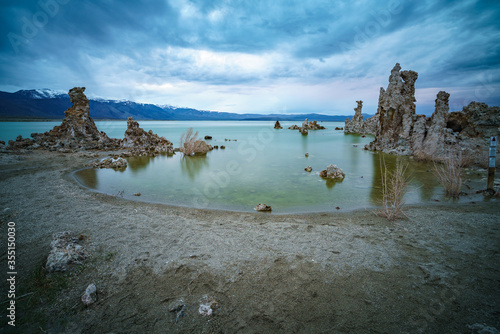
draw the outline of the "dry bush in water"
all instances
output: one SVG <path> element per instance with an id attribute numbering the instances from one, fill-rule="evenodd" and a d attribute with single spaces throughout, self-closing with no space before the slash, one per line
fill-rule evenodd
<path id="1" fill-rule="evenodd" d="M 447 155 L 440 164 L 434 163 L 434 172 L 446 192 L 446 195 L 454 198 L 458 198 L 460 194 L 462 185 L 462 177 L 463 167 L 468 164 L 468 159 L 464 156 L 460 150 L 457 150 Z"/>
<path id="2" fill-rule="evenodd" d="M 197 132 L 193 134 L 193 129 L 189 128 L 186 132 L 181 135 L 180 142 L 180 151 L 183 152 L 184 156 L 189 156 L 193 155 L 198 151 L 198 147 L 197 147 L 200 143 L 198 137 L 197 139 L 198 133 L 199 132 Z"/>
<path id="3" fill-rule="evenodd" d="M 381 169 L 382 193 L 382 201 L 383 209 L 378 212 L 379 215 L 391 221 L 393 221 L 399 218 L 404 218 L 406 216 L 402 209 L 405 204 L 404 199 L 405 194 L 407 193 L 410 181 L 410 177 L 407 175 L 408 163 L 403 163 L 398 159 L 394 170 L 388 172 L 385 160 L 383 157 L 380 161 Z"/>

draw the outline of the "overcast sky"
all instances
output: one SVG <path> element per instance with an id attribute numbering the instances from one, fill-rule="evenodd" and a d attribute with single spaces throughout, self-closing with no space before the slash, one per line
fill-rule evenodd
<path id="1" fill-rule="evenodd" d="M 0 90 L 12 92 L 22 89 L 47 88 L 66 91 L 75 86 L 87 86 L 87 96 L 232 112 L 275 113 L 297 113 L 314 112 L 336 115 L 351 115 L 358 99 L 364 100 L 363 112 L 373 114 L 376 110 L 380 86 L 386 87 L 391 68 L 399 61 L 402 68 L 416 71 L 419 75 L 416 85 L 417 113 L 432 114 L 437 91 L 444 90 L 451 94 L 450 103 L 451 110 L 459 110 L 472 100 L 500 106 L 500 1 L 474 1 L 396 0 L 388 2 L 377 1 L 207 0 L 151 0 L 147 1 L 103 0 L 17 0 L 0 2 Z"/>

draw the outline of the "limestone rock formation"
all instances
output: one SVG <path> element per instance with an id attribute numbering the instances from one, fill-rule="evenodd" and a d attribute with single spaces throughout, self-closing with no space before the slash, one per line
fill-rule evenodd
<path id="1" fill-rule="evenodd" d="M 272 211 L 272 210 L 271 206 L 269 206 L 265 204 L 260 203 L 253 209 L 260 212 L 268 212 Z"/>
<path id="2" fill-rule="evenodd" d="M 302 128 L 304 128 L 308 130 L 321 130 L 326 129 L 325 127 L 318 124 L 317 125 L 317 121 L 313 121 L 309 122 L 306 118 L 302 125 Z"/>
<path id="3" fill-rule="evenodd" d="M 411 154 L 410 139 L 413 122 L 413 117 L 415 114 L 415 82 L 418 77 L 418 73 L 411 71 L 401 71 L 400 63 L 396 63 L 389 78 L 389 84 L 386 90 L 381 87 L 380 91 L 378 108 L 377 112 L 379 115 L 379 124 L 376 135 L 375 141 L 371 143 L 373 149 L 393 150 L 401 154 Z"/>
<path id="4" fill-rule="evenodd" d="M 208 153 L 209 151 L 213 150 L 213 147 L 202 140 L 198 140 L 194 142 L 194 155 L 204 155 Z"/>
<path id="5" fill-rule="evenodd" d="M 121 169 L 125 169 L 127 166 L 127 162 L 124 158 L 116 156 L 114 156 L 105 159 L 101 161 L 93 163 L 91 166 L 95 168 L 106 168 Z"/>
<path id="6" fill-rule="evenodd" d="M 358 107 L 354 108 L 355 113 L 352 119 L 350 120 L 347 118 L 345 122 L 344 131 L 344 133 L 363 133 L 363 122 L 362 109 L 363 101 L 360 100 L 355 102 L 357 102 L 357 106 Z"/>
<path id="7" fill-rule="evenodd" d="M 364 121 L 363 126 L 363 132 L 361 133 L 366 134 L 375 135 L 377 131 L 379 124 L 379 113 L 376 113 L 376 114 L 369 118 Z"/>
<path id="8" fill-rule="evenodd" d="M 490 107 L 484 103 L 472 102 L 461 111 L 449 112 L 449 93 L 442 91 L 438 93 L 435 102 L 435 110 L 431 117 L 415 114 L 414 84 L 418 76 L 416 72 L 410 71 L 400 71 L 401 67 L 397 63 L 391 73 L 387 90 L 381 88 L 377 113 L 374 117 L 378 117 L 375 139 L 368 147 L 369 149 L 405 155 L 414 155 L 424 159 L 437 160 L 444 159 L 451 152 L 460 151 L 474 163 L 485 165 L 487 161 L 488 144 L 491 137 L 500 135 L 500 107 Z"/>
<path id="9" fill-rule="evenodd" d="M 51 249 L 46 262 L 46 269 L 48 272 L 59 271 L 66 271 L 71 264 L 79 264 L 88 257 L 88 253 L 84 246 L 82 245 L 84 237 L 75 235 L 71 232 L 67 231 L 54 234 L 53 239 L 50 245 Z"/>
<path id="10" fill-rule="evenodd" d="M 361 101 L 356 101 L 358 106 L 354 108 L 355 114 L 351 120 L 347 119 L 345 122 L 344 133 L 348 134 L 352 133 L 353 134 L 370 134 L 375 135 L 378 124 L 378 120 L 379 118 L 378 113 L 364 121 L 363 120 L 362 111 L 362 107 L 363 101 L 359 100 Z M 341 128 L 338 129 L 341 130 Z"/>
<path id="11" fill-rule="evenodd" d="M 301 127 L 294 125 L 291 126 L 287 129 L 298 130 L 303 135 L 307 135 L 309 130 L 321 130 L 326 129 L 325 127 L 318 124 L 317 125 L 317 121 L 313 121 L 309 122 L 308 119 L 304 119 L 306 120 L 303 122 Z"/>
<path id="12" fill-rule="evenodd" d="M 127 129 L 125 132 L 124 138 L 121 143 L 121 147 L 130 149 L 133 155 L 140 156 L 155 156 L 161 153 L 174 154 L 173 144 L 163 137 L 160 137 L 151 130 L 147 132 L 143 129 L 139 127 L 139 123 L 130 116 L 127 120 Z"/>
<path id="13" fill-rule="evenodd" d="M 335 165 L 330 164 L 327 168 L 327 169 L 320 172 L 320 176 L 323 178 L 332 179 L 342 181 L 345 177 L 345 173 L 340 168 Z"/>
<path id="14" fill-rule="evenodd" d="M 274 129 L 282 129 L 282 125 L 281 127 L 279 120 L 278 122 L 277 120 L 274 126 Z"/>
<path id="15" fill-rule="evenodd" d="M 24 148 L 31 149 L 40 148 L 65 152 L 94 149 L 114 149 L 119 147 L 119 140 L 110 138 L 103 132 L 99 131 L 89 114 L 90 111 L 89 102 L 84 93 L 86 87 L 74 87 L 69 91 L 70 101 L 74 105 L 65 111 L 65 117 L 60 125 L 45 133 L 34 133 L 30 136 L 34 139 L 18 140 L 9 142 L 9 148 L 14 149 Z"/>

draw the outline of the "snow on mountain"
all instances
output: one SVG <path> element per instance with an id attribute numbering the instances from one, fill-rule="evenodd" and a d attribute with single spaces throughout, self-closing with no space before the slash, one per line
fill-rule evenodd
<path id="1" fill-rule="evenodd" d="M 17 92 L 16 93 L 25 97 L 35 99 L 42 99 L 63 98 L 69 98 L 67 92 L 60 90 L 53 90 L 45 88 L 43 89 L 21 90 Z"/>

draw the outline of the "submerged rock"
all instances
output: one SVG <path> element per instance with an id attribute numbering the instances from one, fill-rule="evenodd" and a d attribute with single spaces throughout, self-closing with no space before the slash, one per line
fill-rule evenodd
<path id="1" fill-rule="evenodd" d="M 89 306 L 90 305 L 97 301 L 97 290 L 96 285 L 92 283 L 86 289 L 84 294 L 82 295 L 81 300 L 85 306 Z"/>
<path id="2" fill-rule="evenodd" d="M 69 231 L 54 234 L 53 239 L 50 245 L 51 249 L 48 256 L 45 268 L 48 272 L 59 271 L 66 271 L 71 264 L 79 264 L 89 256 L 88 252 L 82 244 L 84 238 L 83 234 L 78 236 Z"/>
<path id="3" fill-rule="evenodd" d="M 151 130 L 147 132 L 143 129 L 139 127 L 139 123 L 131 117 L 127 118 L 127 128 L 124 135 L 124 138 L 121 142 L 122 148 L 129 148 L 133 156 L 155 156 L 161 153 L 165 153 L 170 155 L 174 154 L 173 144 L 163 137 L 161 137 L 154 133 Z"/>
<path id="4" fill-rule="evenodd" d="M 68 152 L 83 150 L 97 149 L 101 150 L 118 148 L 120 143 L 119 139 L 111 139 L 105 133 L 98 130 L 94 122 L 90 116 L 90 111 L 89 102 L 84 93 L 86 87 L 74 87 L 68 93 L 70 100 L 73 105 L 65 111 L 65 116 L 61 124 L 44 133 L 35 133 L 31 134 L 32 139 L 24 139 L 18 137 L 15 141 L 9 141 L 9 149 L 48 149 L 53 151 Z"/>
<path id="5" fill-rule="evenodd" d="M 272 211 L 272 210 L 271 206 L 267 206 L 269 205 L 259 203 L 254 209 L 255 210 L 261 212 L 268 212 Z"/>
<path id="6" fill-rule="evenodd" d="M 327 168 L 327 169 L 320 172 L 320 176 L 323 178 L 338 180 L 343 180 L 345 177 L 345 173 L 340 168 L 335 165 L 330 164 Z"/>
<path id="7" fill-rule="evenodd" d="M 278 122 L 277 120 L 274 126 L 274 129 L 282 129 L 282 125 L 281 127 L 279 120 Z"/>
<path id="8" fill-rule="evenodd" d="M 211 140 L 212 138 L 212 136 L 208 136 L 208 135 L 203 138 L 206 140 Z"/>

